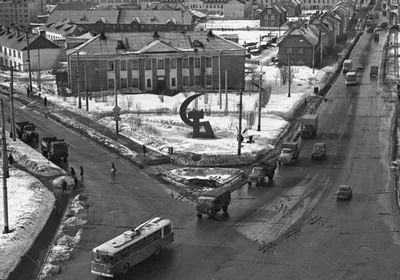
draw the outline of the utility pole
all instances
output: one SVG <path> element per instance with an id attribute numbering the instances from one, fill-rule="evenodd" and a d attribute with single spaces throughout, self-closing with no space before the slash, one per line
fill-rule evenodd
<path id="1" fill-rule="evenodd" d="M 87 73 L 87 60 L 85 63 L 85 83 L 86 83 L 85 87 L 85 91 L 86 105 L 86 111 L 89 111 L 89 107 L 88 92 L 88 88 Z"/>
<path id="2" fill-rule="evenodd" d="M 2 152 L 3 174 L 3 196 L 4 218 L 4 225 L 3 234 L 6 234 L 10 232 L 9 230 L 8 211 L 8 203 L 7 188 L 8 166 L 7 155 L 6 138 L 5 123 L 4 110 L 3 99 L 1 99 L 0 102 L 1 109 L 2 123 Z"/>
<path id="3" fill-rule="evenodd" d="M 114 81 L 115 98 L 115 108 L 118 109 L 118 99 L 117 90 L 116 75 Z M 116 134 L 119 134 L 119 113 L 115 112 L 116 129 Z"/>
<path id="4" fill-rule="evenodd" d="M 12 137 L 13 141 L 16 141 L 15 121 L 14 106 L 13 99 L 14 101 L 13 94 L 14 88 L 13 84 L 14 78 L 14 70 L 12 66 L 11 67 L 11 74 L 10 91 L 10 97 L 11 115 L 11 129 Z"/>
<path id="5" fill-rule="evenodd" d="M 221 77 L 221 57 L 222 51 L 220 51 L 219 58 L 218 70 L 219 74 L 219 97 L 220 109 L 222 109 L 222 95 L 221 90 L 222 92 L 221 86 L 222 88 L 221 82 L 222 84 Z"/>
<path id="6" fill-rule="evenodd" d="M 291 74 L 290 59 L 291 53 L 288 53 L 288 97 L 291 97 Z"/>
<path id="7" fill-rule="evenodd" d="M 41 77 L 40 62 L 40 48 L 38 48 L 38 84 L 39 92 L 41 92 Z"/>
<path id="8" fill-rule="evenodd" d="M 31 65 L 30 52 L 29 34 L 28 31 L 27 33 L 26 31 L 27 48 L 27 54 L 28 60 L 27 58 L 28 63 L 29 77 L 29 89 L 31 93 L 32 94 L 33 94 L 32 81 Z"/>
<path id="9" fill-rule="evenodd" d="M 258 126 L 257 131 L 261 131 L 261 113 L 262 103 L 261 105 L 262 99 L 262 73 L 259 78 L 259 98 L 258 115 Z"/>
<path id="10" fill-rule="evenodd" d="M 226 98 L 225 111 L 227 115 L 228 112 L 228 92 L 227 85 L 228 87 L 227 76 L 227 70 L 225 70 L 225 100 Z"/>
<path id="11" fill-rule="evenodd" d="M 322 31 L 320 31 L 321 36 L 320 41 L 320 67 L 322 67 L 323 56 L 323 52 L 322 39 Z"/>
<path id="12" fill-rule="evenodd" d="M 77 53 L 77 82 L 78 98 L 78 108 L 81 109 L 82 107 L 81 97 L 80 86 L 80 71 L 79 54 L 79 50 Z"/>
<path id="13" fill-rule="evenodd" d="M 239 108 L 239 120 L 238 137 L 238 154 L 240 157 L 241 153 L 241 146 L 242 140 L 241 142 L 242 136 L 242 103 L 243 89 L 240 89 L 240 93 Z"/>
<path id="14" fill-rule="evenodd" d="M 313 44 L 312 51 L 312 66 L 313 72 L 312 72 L 314 75 L 315 65 L 315 47 Z"/>

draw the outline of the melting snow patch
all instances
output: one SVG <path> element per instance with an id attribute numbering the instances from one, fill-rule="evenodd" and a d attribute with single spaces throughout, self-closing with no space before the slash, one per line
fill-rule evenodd
<path id="1" fill-rule="evenodd" d="M 75 216 L 69 218 L 64 222 L 65 226 L 74 227 L 84 225 L 88 222 L 84 220 L 77 217 L 73 217 Z"/>
<path id="2" fill-rule="evenodd" d="M 84 210 L 88 208 L 89 206 L 86 200 L 87 200 L 87 197 L 83 196 L 84 195 L 79 194 L 72 200 L 70 208 L 70 211 L 74 213 L 75 215 Z"/>

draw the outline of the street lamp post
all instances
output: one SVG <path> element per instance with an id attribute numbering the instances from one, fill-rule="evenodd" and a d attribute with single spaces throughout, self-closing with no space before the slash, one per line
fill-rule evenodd
<path id="1" fill-rule="evenodd" d="M 290 63 L 291 57 L 291 50 L 288 50 L 288 78 L 288 96 L 290 99 L 291 95 L 291 67 Z"/>

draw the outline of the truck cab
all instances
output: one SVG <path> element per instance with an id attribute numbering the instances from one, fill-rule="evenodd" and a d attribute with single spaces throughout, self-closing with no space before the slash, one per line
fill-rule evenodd
<path id="1" fill-rule="evenodd" d="M 370 75 L 371 77 L 375 77 L 378 76 L 378 72 L 379 68 L 378 66 L 371 66 L 370 71 Z"/>
<path id="2" fill-rule="evenodd" d="M 301 137 L 302 139 L 307 138 L 315 138 L 317 134 L 318 126 L 318 117 L 317 115 L 305 114 L 301 119 Z"/>
<path id="3" fill-rule="evenodd" d="M 253 166 L 252 172 L 251 173 L 248 178 L 248 185 L 251 186 L 255 183 L 256 184 L 261 184 L 265 181 L 265 177 L 268 177 L 269 182 L 272 182 L 277 167 L 277 163 L 275 160 L 274 162 L 262 163 L 258 165 Z"/>
<path id="4" fill-rule="evenodd" d="M 357 78 L 356 73 L 355 71 L 351 71 L 346 73 L 346 80 L 345 82 L 346 86 L 355 85 L 357 84 Z"/>
<path id="5" fill-rule="evenodd" d="M 374 40 L 375 42 L 379 42 L 379 34 L 378 33 L 374 33 Z"/>
<path id="6" fill-rule="evenodd" d="M 316 142 L 313 147 L 312 154 L 311 153 L 311 158 L 312 160 L 317 159 L 324 159 L 326 156 L 326 142 Z"/>
<path id="7" fill-rule="evenodd" d="M 216 188 L 200 196 L 197 201 L 196 209 L 198 218 L 202 218 L 202 214 L 205 214 L 211 217 L 214 216 L 222 209 L 224 213 L 226 213 L 231 200 L 231 192 L 229 188 L 220 187 L 222 188 Z"/>
<path id="8" fill-rule="evenodd" d="M 281 152 L 279 156 L 278 157 L 278 164 L 289 164 L 293 163 L 294 164 L 298 159 L 298 158 L 300 151 L 300 147 L 298 142 L 283 142 L 281 148 Z"/>

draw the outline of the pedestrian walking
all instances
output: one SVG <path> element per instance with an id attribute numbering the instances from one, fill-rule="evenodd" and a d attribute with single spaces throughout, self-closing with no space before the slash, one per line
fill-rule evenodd
<path id="1" fill-rule="evenodd" d="M 8 161 L 11 166 L 14 162 L 15 162 L 13 157 L 11 153 L 8 158 Z"/>
<path id="2" fill-rule="evenodd" d="M 81 165 L 80 167 L 80 176 L 83 177 L 84 173 L 83 167 Z"/>
<path id="3" fill-rule="evenodd" d="M 147 151 L 147 147 L 143 144 L 142 148 L 143 150 L 143 155 L 146 156 Z"/>
<path id="4" fill-rule="evenodd" d="M 30 90 L 28 86 L 27 89 L 27 96 L 30 96 Z"/>
<path id="5" fill-rule="evenodd" d="M 73 176 L 71 177 L 75 177 L 76 173 L 73 167 L 70 167 L 70 174 Z"/>
<path id="6" fill-rule="evenodd" d="M 75 190 L 78 189 L 79 185 L 79 181 L 78 181 L 77 177 L 74 177 L 73 181 L 74 179 L 74 188 Z"/>
<path id="7" fill-rule="evenodd" d="M 62 188 L 62 195 L 66 194 L 67 192 L 67 184 L 65 180 L 62 180 L 61 184 Z"/>
<path id="8" fill-rule="evenodd" d="M 44 106 L 47 107 L 47 97 L 45 97 L 44 100 Z"/>
<path id="9" fill-rule="evenodd" d="M 56 216 L 58 216 L 58 202 L 56 199 L 53 206 L 53 210 Z"/>

